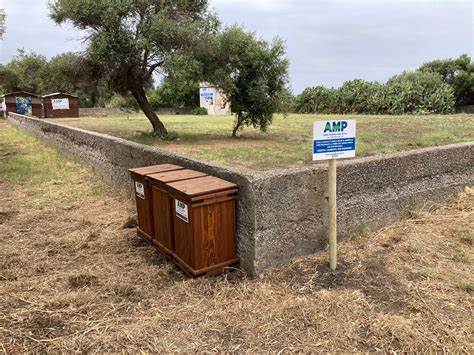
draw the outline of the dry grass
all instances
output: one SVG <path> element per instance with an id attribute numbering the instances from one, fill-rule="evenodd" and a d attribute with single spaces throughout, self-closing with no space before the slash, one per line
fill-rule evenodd
<path id="1" fill-rule="evenodd" d="M 327 271 L 325 252 L 296 260 L 289 266 L 254 279 L 249 278 L 239 271 L 207 279 L 189 279 L 163 258 L 149 245 L 138 238 L 132 228 L 126 228 L 133 210 L 129 201 L 117 195 L 86 169 L 75 175 L 77 187 L 88 192 L 92 186 L 101 191 L 97 195 L 86 193 L 74 201 L 52 198 L 47 200 L 14 181 L 6 180 L 0 183 L 0 350 L 13 353 L 29 351 L 99 352 L 226 351 L 381 351 L 439 350 L 471 353 L 474 349 L 472 310 L 474 280 L 472 276 L 474 215 L 474 194 L 469 189 L 450 204 L 431 207 L 417 213 L 413 217 L 373 234 L 340 245 L 340 269 L 334 273 Z M 55 187 L 69 192 L 69 174 Z M 43 208 L 34 208 L 40 198 Z M 45 191 L 51 182 L 42 182 Z M 468 258 L 455 257 L 462 254 Z"/>

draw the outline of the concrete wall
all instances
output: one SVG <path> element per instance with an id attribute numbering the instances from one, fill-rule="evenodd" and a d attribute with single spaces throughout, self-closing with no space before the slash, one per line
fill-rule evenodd
<path id="1" fill-rule="evenodd" d="M 466 105 L 464 106 L 460 106 L 456 107 L 456 113 L 464 113 L 468 114 L 470 113 L 474 113 L 474 105 Z"/>
<path id="2" fill-rule="evenodd" d="M 74 156 L 81 161 L 91 166 L 98 173 L 107 179 L 117 187 L 131 194 L 133 190 L 128 172 L 129 168 L 165 163 L 177 164 L 186 168 L 202 171 L 235 183 L 239 186 L 239 197 L 237 205 L 237 229 L 238 251 L 242 266 L 250 273 L 254 273 L 253 263 L 254 257 L 254 245 L 253 241 L 254 229 L 253 193 L 249 175 L 245 176 L 228 168 L 189 158 L 170 153 L 153 147 L 139 144 L 114 137 L 67 126 L 60 124 L 15 114 L 10 114 L 7 119 L 22 130 L 45 141 Z"/>
<path id="3" fill-rule="evenodd" d="M 338 163 L 338 224 L 339 240 L 344 240 L 357 231 L 374 231 L 406 215 L 408 211 L 429 201 L 440 202 L 466 186 L 474 183 L 474 142 L 418 150 L 387 156 L 356 159 Z M 256 223 L 255 230 L 255 269 L 259 271 L 275 266 L 295 256 L 310 254 L 326 246 L 327 222 L 327 170 L 325 165 L 261 174 L 254 182 Z"/>
<path id="4" fill-rule="evenodd" d="M 298 169 L 289 169 L 260 173 L 243 173 L 236 170 L 205 162 L 180 156 L 155 148 L 134 143 L 117 138 L 14 114 L 10 114 L 8 120 L 23 130 L 47 141 L 92 166 L 101 174 L 123 189 L 131 189 L 127 168 L 162 163 L 173 163 L 214 175 L 238 184 L 240 190 L 238 203 L 237 226 L 238 251 L 243 267 L 251 274 L 256 274 L 270 268 L 285 264 L 295 256 L 307 255 L 326 246 L 327 208 L 327 179 L 326 164 L 320 164 Z M 474 142 L 418 150 L 379 157 L 371 157 L 340 162 L 338 169 L 338 192 L 339 236 L 341 241 L 358 230 L 375 230 L 399 218 L 410 209 L 430 201 L 440 201 L 466 186 L 474 183 Z"/>

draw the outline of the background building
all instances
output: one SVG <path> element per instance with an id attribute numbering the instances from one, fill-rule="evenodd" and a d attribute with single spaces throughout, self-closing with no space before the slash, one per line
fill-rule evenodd
<path id="1" fill-rule="evenodd" d="M 41 97 L 35 94 L 23 91 L 8 93 L 1 97 L 0 101 L 3 101 L 2 105 L 6 115 L 7 112 L 11 112 L 29 116 L 41 117 L 42 113 L 42 108 Z"/>
<path id="2" fill-rule="evenodd" d="M 203 107 L 207 109 L 209 115 L 226 115 L 231 114 L 230 108 L 230 104 L 220 89 L 216 86 L 206 82 L 202 82 L 200 85 L 200 107 Z"/>
<path id="3" fill-rule="evenodd" d="M 46 118 L 56 118 L 75 117 L 79 117 L 79 97 L 73 95 L 62 93 L 52 93 L 54 94 L 44 95 L 43 98 L 44 112 Z"/>

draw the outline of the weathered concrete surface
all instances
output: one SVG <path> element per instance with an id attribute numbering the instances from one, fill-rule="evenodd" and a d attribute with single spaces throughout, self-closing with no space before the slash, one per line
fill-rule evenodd
<path id="1" fill-rule="evenodd" d="M 338 168 L 338 241 L 344 240 L 359 230 L 372 231 L 400 218 L 410 210 L 431 201 L 440 202 L 465 186 L 474 183 L 474 143 L 464 143 L 440 147 L 421 149 L 414 151 L 379 157 L 372 157 L 340 162 Z M 255 231 L 255 270 L 258 272 L 281 264 L 296 256 L 310 254 L 326 246 L 327 222 L 327 171 L 326 164 L 307 168 L 279 171 L 262 174 L 254 181 L 256 222 Z"/>
<path id="2" fill-rule="evenodd" d="M 131 188 L 127 171 L 131 167 L 163 163 L 173 163 L 212 174 L 236 183 L 240 188 L 238 204 L 237 226 L 238 252 L 244 268 L 251 274 L 256 274 L 270 268 L 285 264 L 296 256 L 307 255 L 326 246 L 327 206 L 327 180 L 326 163 L 298 169 L 290 169 L 250 174 L 209 163 L 180 156 L 155 148 L 138 144 L 109 136 L 13 114 L 8 119 L 23 130 L 40 137 L 91 165 L 102 175 L 108 178 L 123 189 Z M 338 220 L 339 240 L 345 239 L 360 229 L 375 230 L 399 218 L 410 209 L 430 201 L 439 202 L 465 186 L 474 183 L 474 142 L 429 148 L 385 156 L 350 160 L 338 163 Z"/>

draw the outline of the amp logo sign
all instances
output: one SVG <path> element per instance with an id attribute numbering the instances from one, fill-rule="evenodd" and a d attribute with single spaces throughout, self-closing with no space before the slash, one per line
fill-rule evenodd
<path id="1" fill-rule="evenodd" d="M 344 132 L 344 131 L 348 126 L 348 122 L 346 121 L 333 121 L 331 125 L 331 122 L 326 122 L 325 128 L 324 129 L 324 133 L 331 132 Z"/>
<path id="2" fill-rule="evenodd" d="M 345 119 L 347 120 L 331 121 L 327 120 L 314 122 L 313 151 L 313 160 L 328 160 L 342 158 L 350 158 L 355 156 L 356 142 L 356 121 L 351 119 Z"/>

